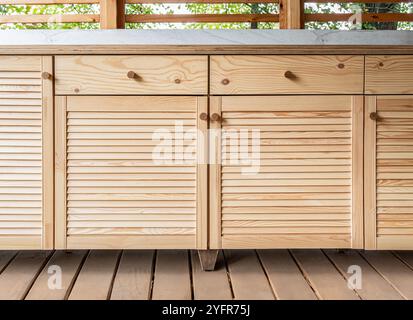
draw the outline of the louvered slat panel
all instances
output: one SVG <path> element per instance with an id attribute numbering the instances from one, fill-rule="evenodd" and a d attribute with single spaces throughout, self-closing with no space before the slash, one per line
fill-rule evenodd
<path id="1" fill-rule="evenodd" d="M 65 237 L 63 246 L 76 248 L 84 246 L 91 247 L 145 248 L 158 246 L 159 241 L 164 241 L 160 247 L 169 248 L 182 247 L 195 248 L 197 244 L 198 211 L 197 206 L 197 136 L 189 133 L 196 132 L 198 124 L 198 97 L 116 97 L 84 97 L 62 97 L 68 104 L 57 108 L 67 108 L 63 112 L 65 131 L 65 199 L 66 203 L 65 216 Z M 192 159 L 175 159 L 175 154 L 180 148 L 185 151 L 192 147 Z M 172 147 L 171 152 L 157 154 L 155 150 L 160 150 L 160 143 Z M 170 101 L 180 105 L 179 112 L 170 109 Z M 174 157 L 172 162 L 163 160 L 165 155 Z M 157 140 L 154 132 L 161 132 L 161 140 Z"/>
<path id="2" fill-rule="evenodd" d="M 391 243 L 394 249 L 401 248 L 413 248 L 412 242 L 413 238 L 413 124 L 413 98 L 409 96 L 401 97 L 377 97 L 377 112 L 380 118 L 376 123 L 376 197 L 377 223 L 377 240 L 379 248 Z"/>
<path id="3" fill-rule="evenodd" d="M 24 248 L 41 248 L 44 244 L 45 231 L 43 227 L 44 220 L 43 189 L 43 151 L 42 142 L 43 124 L 42 97 L 44 93 L 42 85 L 41 72 L 43 68 L 41 57 L 0 57 L 0 64 L 0 247 L 5 249 Z"/>
<path id="4" fill-rule="evenodd" d="M 354 148 L 353 137 L 355 118 L 362 119 L 361 106 L 355 104 L 353 97 L 336 97 L 334 101 L 328 97 L 241 97 L 221 97 L 222 128 L 220 153 L 222 164 L 219 171 L 220 213 L 221 218 L 220 233 L 223 248 L 254 247 L 258 248 L 295 247 L 344 247 L 361 246 L 354 241 L 353 232 L 354 216 L 363 217 L 354 209 L 353 184 L 354 165 L 353 152 Z M 254 145 L 260 147 L 253 155 Z M 253 130 L 260 133 L 254 137 Z M 236 137 L 247 139 L 235 141 Z M 242 156 L 242 151 L 247 152 L 247 156 Z M 255 168 L 257 172 L 247 173 Z"/>

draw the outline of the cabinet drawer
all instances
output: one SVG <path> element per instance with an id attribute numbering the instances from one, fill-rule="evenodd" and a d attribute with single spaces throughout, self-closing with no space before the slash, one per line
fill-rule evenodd
<path id="1" fill-rule="evenodd" d="M 56 58 L 56 95 L 83 95 L 92 94 L 96 95 L 121 94 L 128 95 L 147 94 L 154 95 L 177 94 L 207 94 L 207 69 L 208 65 L 206 56 L 62 56 Z"/>
<path id="2" fill-rule="evenodd" d="M 403 56 L 397 55 L 399 56 L 366 56 L 366 93 L 371 94 L 413 94 L 413 55 L 407 55 Z"/>
<path id="3" fill-rule="evenodd" d="M 211 94 L 327 94 L 331 93 L 354 94 L 363 92 L 363 56 L 274 56 L 247 56 L 228 55 L 211 57 Z"/>

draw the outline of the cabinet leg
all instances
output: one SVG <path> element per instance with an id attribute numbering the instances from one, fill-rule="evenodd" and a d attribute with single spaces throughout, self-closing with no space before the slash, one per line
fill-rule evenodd
<path id="1" fill-rule="evenodd" d="M 202 270 L 205 271 L 212 271 L 215 269 L 215 265 L 217 260 L 218 252 L 220 251 L 216 250 L 198 250 L 198 253 Z"/>

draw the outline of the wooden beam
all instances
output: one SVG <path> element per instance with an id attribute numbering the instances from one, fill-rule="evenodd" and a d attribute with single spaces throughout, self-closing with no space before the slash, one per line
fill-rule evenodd
<path id="1" fill-rule="evenodd" d="M 361 17 L 361 22 L 388 22 L 409 21 L 413 21 L 413 14 L 405 13 L 363 13 Z M 353 13 L 337 14 L 326 14 L 319 13 L 315 14 L 305 14 L 305 21 L 320 22 L 344 21 L 348 21 L 354 14 Z"/>
<path id="2" fill-rule="evenodd" d="M 304 29 L 304 0 L 280 0 L 280 29 Z"/>
<path id="3" fill-rule="evenodd" d="M 143 14 L 141 15 L 126 15 L 126 22 L 133 23 L 183 23 L 195 22 L 202 23 L 212 23 L 235 22 L 278 22 L 278 14 Z"/>
<path id="4" fill-rule="evenodd" d="M 118 1 L 116 0 L 100 0 L 100 25 L 101 29 L 117 29 L 118 21 Z"/>

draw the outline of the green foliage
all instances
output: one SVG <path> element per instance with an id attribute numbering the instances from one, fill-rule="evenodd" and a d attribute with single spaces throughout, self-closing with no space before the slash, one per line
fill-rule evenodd
<path id="1" fill-rule="evenodd" d="M 204 14 L 271 14 L 278 13 L 278 4 L 259 4 L 237 3 L 218 4 L 189 3 L 180 5 L 156 4 L 127 4 L 126 9 L 126 14 L 168 14 L 181 13 Z M 353 13 L 357 11 L 374 13 L 387 12 L 413 13 L 413 2 L 408 3 L 379 3 L 354 5 L 349 3 L 335 4 L 323 3 L 319 4 L 307 3 L 305 9 L 305 13 Z M 43 14 L 55 15 L 62 14 L 99 14 L 99 5 L 79 4 L 62 5 L 0 5 L 0 15 L 21 15 L 28 14 L 32 15 Z M 126 24 L 128 29 L 157 29 L 161 28 L 208 29 L 278 29 L 278 23 L 259 23 L 254 22 L 250 23 L 130 23 Z M 16 23 L 0 25 L 0 29 L 99 29 L 98 23 L 53 23 L 27 24 Z M 413 22 L 400 22 L 398 23 L 363 23 L 361 29 L 386 29 L 413 30 Z M 325 23 L 313 22 L 307 22 L 306 29 L 348 29 L 352 27 L 346 22 L 329 22 Z"/>

